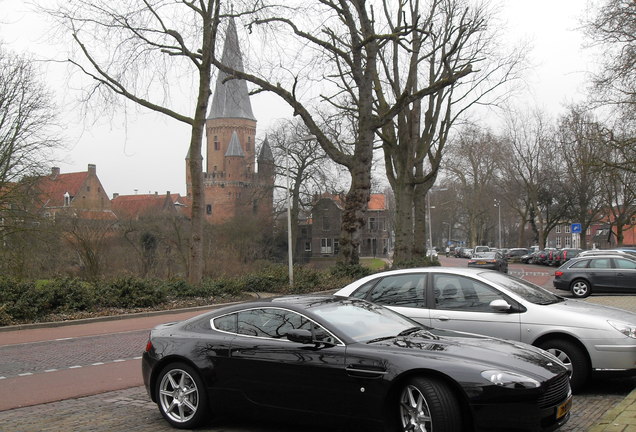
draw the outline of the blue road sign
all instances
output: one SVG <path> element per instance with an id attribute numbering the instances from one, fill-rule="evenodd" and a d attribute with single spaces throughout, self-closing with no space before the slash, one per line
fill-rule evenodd
<path id="1" fill-rule="evenodd" d="M 572 223 L 571 226 L 571 233 L 578 234 L 582 232 L 582 227 L 580 223 Z"/>

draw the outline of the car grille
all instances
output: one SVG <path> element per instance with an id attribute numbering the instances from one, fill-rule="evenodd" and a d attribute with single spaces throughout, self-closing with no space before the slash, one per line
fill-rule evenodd
<path id="1" fill-rule="evenodd" d="M 557 404 L 565 399 L 570 394 L 569 376 L 565 373 L 546 384 L 546 392 L 538 399 L 538 404 L 540 408 L 546 408 Z"/>

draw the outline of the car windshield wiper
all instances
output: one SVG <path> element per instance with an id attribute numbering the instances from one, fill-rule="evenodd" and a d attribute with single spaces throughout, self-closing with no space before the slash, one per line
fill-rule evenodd
<path id="1" fill-rule="evenodd" d="M 411 327 L 404 330 L 399 333 L 398 336 L 405 336 L 421 330 L 425 330 L 423 328 L 418 326 L 413 326 L 415 327 Z"/>
<path id="2" fill-rule="evenodd" d="M 385 340 L 393 339 L 397 337 L 398 336 L 391 335 L 393 336 L 385 336 L 372 339 L 366 342 L 368 344 L 377 342 Z"/>

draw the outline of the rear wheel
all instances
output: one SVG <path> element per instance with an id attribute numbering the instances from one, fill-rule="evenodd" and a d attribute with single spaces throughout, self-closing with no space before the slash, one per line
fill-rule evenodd
<path id="1" fill-rule="evenodd" d="M 588 297 L 591 293 L 591 287 L 589 283 L 585 280 L 581 279 L 577 279 L 572 282 L 570 289 L 574 297 L 579 298 L 583 298 Z"/>
<path id="2" fill-rule="evenodd" d="M 417 377 L 408 381 L 400 393 L 399 404 L 400 431 L 405 432 L 409 431 L 422 432 L 460 432 L 462 423 L 460 407 L 456 397 L 447 385 L 436 379 Z"/>
<path id="3" fill-rule="evenodd" d="M 207 418 L 207 408 L 208 398 L 202 381 L 197 372 L 187 364 L 181 363 L 175 363 L 165 366 L 157 378 L 156 393 L 156 399 L 161 413 L 166 420 L 174 427 L 182 429 L 191 429 L 201 425 Z"/>
<path id="4" fill-rule="evenodd" d="M 590 373 L 590 367 L 586 356 L 582 349 L 570 341 L 558 339 L 554 339 L 542 343 L 539 347 L 555 356 L 567 367 L 570 372 L 570 384 L 573 392 L 581 389 L 587 380 Z"/>

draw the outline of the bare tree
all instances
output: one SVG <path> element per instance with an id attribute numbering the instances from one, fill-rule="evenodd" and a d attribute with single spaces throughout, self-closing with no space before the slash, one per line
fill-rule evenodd
<path id="1" fill-rule="evenodd" d="M 617 109 L 633 121 L 636 121 L 636 3 L 632 0 L 604 0 L 598 8 L 594 10 L 591 18 L 584 23 L 584 28 L 588 37 L 593 45 L 599 46 L 603 53 L 602 69 L 593 77 L 592 82 L 596 92 L 593 98 L 595 103 L 610 106 Z"/>
<path id="2" fill-rule="evenodd" d="M 493 14 L 485 4 L 456 0 L 400 1 L 400 8 L 394 15 L 391 10 L 385 9 L 386 19 L 393 33 L 411 26 L 417 27 L 408 44 L 395 39 L 383 46 L 380 55 L 382 69 L 375 84 L 379 113 L 392 108 L 387 100 L 395 100 L 403 93 L 414 93 L 436 81 L 446 74 L 453 74 L 470 67 L 476 72 L 466 78 L 434 92 L 408 106 L 379 132 L 383 145 L 387 177 L 395 193 L 396 203 L 396 235 L 394 257 L 396 261 L 423 255 L 426 235 L 426 197 L 437 177 L 449 134 L 458 121 L 473 105 L 494 103 L 506 94 L 505 90 L 494 91 L 515 78 L 523 57 L 520 51 L 514 51 L 506 55 L 496 52 L 496 36 L 492 30 Z"/>
<path id="3" fill-rule="evenodd" d="M 39 175 L 48 170 L 47 165 L 51 159 L 52 150 L 59 146 L 60 142 L 56 135 L 57 122 L 56 111 L 51 100 L 51 95 L 40 80 L 36 69 L 31 60 L 8 52 L 0 44 L 0 237 L 17 229 L 25 229 L 27 225 L 13 221 L 24 221 L 28 214 L 24 212 L 28 206 L 28 194 L 30 183 Z"/>
<path id="4" fill-rule="evenodd" d="M 545 247 L 548 233 L 562 220 L 568 207 L 567 199 L 562 190 L 562 182 L 554 179 L 561 170 L 558 165 L 561 159 L 557 157 L 554 128 L 543 112 L 536 111 L 529 113 L 520 112 L 509 108 L 509 114 L 506 119 L 505 132 L 505 138 L 509 145 L 502 167 L 510 183 L 515 184 L 514 189 L 518 191 L 524 191 L 525 199 L 516 201 L 516 208 L 519 215 L 524 218 L 522 224 L 529 222 L 540 247 Z M 514 205 L 514 201 L 509 200 L 510 205 Z"/>
<path id="5" fill-rule="evenodd" d="M 313 137 L 309 135 L 307 129 L 299 119 L 281 121 L 270 131 L 267 137 L 274 156 L 278 187 L 287 190 L 288 186 L 291 199 L 291 205 L 290 209 L 292 225 L 292 256 L 296 257 L 297 229 L 300 211 L 310 209 L 316 194 L 333 191 L 337 182 L 334 173 L 334 165 Z M 282 208 L 287 208 L 287 194 L 285 194 Z"/>
<path id="6" fill-rule="evenodd" d="M 205 118 L 211 92 L 212 60 L 217 43 L 221 38 L 218 28 L 221 17 L 220 0 L 145 0 L 138 2 L 103 0 L 69 0 L 45 11 L 52 16 L 72 35 L 77 51 L 67 60 L 93 82 L 85 88 L 84 100 L 99 107 L 127 101 L 139 106 L 165 115 L 190 126 L 189 171 L 192 184 L 192 212 L 188 279 L 193 284 L 201 281 L 203 270 L 202 237 L 203 233 L 202 143 Z M 180 93 L 189 95 L 190 107 L 170 95 Z M 232 3 L 236 10 L 250 1 Z M 189 88 L 180 87 L 184 82 L 192 84 Z"/>
<path id="7" fill-rule="evenodd" d="M 364 225 L 364 212 L 369 201 L 375 132 L 407 105 L 454 83 L 471 72 L 471 65 L 456 70 L 447 68 L 426 86 L 414 91 L 409 87 L 380 113 L 375 110 L 376 93 L 374 88 L 378 75 L 378 54 L 383 45 L 396 40 L 406 42 L 419 30 L 411 23 L 385 33 L 386 25 L 375 12 L 374 6 L 379 6 L 378 10 L 395 10 L 403 2 L 354 0 L 322 0 L 315 2 L 288 1 L 284 7 L 272 9 L 267 17 L 253 20 L 248 25 L 249 31 L 271 31 L 272 36 L 269 46 L 279 47 L 276 59 L 278 74 L 273 78 L 261 69 L 244 72 L 231 68 L 216 57 L 214 64 L 234 78 L 247 80 L 256 86 L 255 92 L 272 92 L 285 100 L 302 119 L 330 158 L 347 169 L 351 176 L 351 185 L 346 197 L 342 222 L 339 260 L 347 264 L 359 264 L 358 250 L 361 229 Z M 332 112 L 349 120 L 353 127 L 349 135 L 337 140 L 325 133 L 320 120 L 320 110 L 313 110 L 318 91 L 318 100 Z"/>
<path id="8" fill-rule="evenodd" d="M 555 174 L 560 175 L 564 188 L 563 193 L 568 196 L 569 206 L 567 216 L 574 222 L 581 223 L 583 232 L 586 232 L 591 223 L 599 219 L 599 213 L 604 204 L 601 193 L 601 177 L 597 167 L 597 161 L 602 159 L 606 152 L 601 125 L 587 112 L 581 107 L 571 106 L 566 114 L 561 117 L 558 124 L 557 143 L 560 157 L 564 163 L 563 170 Z M 586 236 L 582 235 L 581 240 L 581 248 L 587 248 Z"/>

